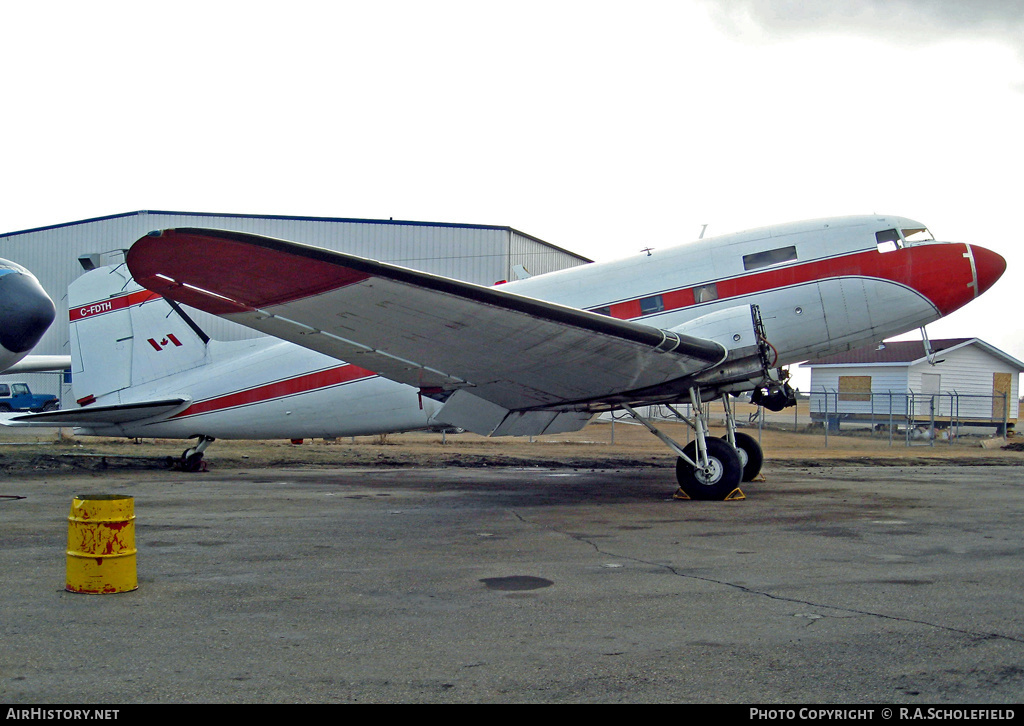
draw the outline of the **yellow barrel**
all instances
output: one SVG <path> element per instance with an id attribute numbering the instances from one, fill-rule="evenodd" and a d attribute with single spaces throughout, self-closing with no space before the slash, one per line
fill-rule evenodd
<path id="1" fill-rule="evenodd" d="M 134 500 L 131 496 L 103 494 L 75 496 L 68 519 L 67 576 L 66 590 L 81 593 L 119 593 L 137 589 Z"/>

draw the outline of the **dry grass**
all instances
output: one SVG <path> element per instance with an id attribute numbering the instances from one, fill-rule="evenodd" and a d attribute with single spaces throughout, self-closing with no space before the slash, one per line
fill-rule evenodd
<path id="1" fill-rule="evenodd" d="M 671 466 L 674 458 L 666 446 L 637 424 L 597 422 L 579 432 L 535 438 L 487 438 L 467 433 L 455 435 L 423 432 L 338 439 L 333 441 L 309 440 L 297 445 L 284 441 L 216 441 L 206 452 L 209 467 L 316 466 L 539 466 L 594 468 L 616 468 L 634 466 Z M 896 435 L 891 446 L 886 432 L 869 435 L 866 431 L 825 438 L 820 429 L 813 433 L 747 427 L 742 430 L 759 439 L 766 453 L 767 466 L 809 464 L 993 464 L 1024 465 L 1024 453 L 999 449 L 1003 442 L 986 437 L 962 438 L 955 442 L 919 442 L 907 448 L 903 436 Z M 0 438 L 0 469 L 19 470 L 113 466 L 164 466 L 168 457 L 177 458 L 190 442 L 161 439 L 137 441 L 88 437 L 55 439 L 53 432 L 34 436 L 7 436 Z M 668 422 L 662 428 L 682 444 L 688 442 L 688 427 Z M 724 436 L 724 428 L 712 427 L 713 435 Z M 995 448 L 982 448 L 983 441 L 988 439 Z"/>

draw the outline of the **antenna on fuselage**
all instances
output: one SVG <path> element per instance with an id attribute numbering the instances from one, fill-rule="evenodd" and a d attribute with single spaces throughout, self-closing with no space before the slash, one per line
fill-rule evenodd
<path id="1" fill-rule="evenodd" d="M 709 225 L 707 223 L 702 226 L 702 229 L 698 239 L 702 239 L 706 230 Z"/>

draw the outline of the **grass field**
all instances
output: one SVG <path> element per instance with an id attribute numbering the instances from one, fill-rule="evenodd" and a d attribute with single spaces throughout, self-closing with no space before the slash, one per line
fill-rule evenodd
<path id="1" fill-rule="evenodd" d="M 285 441 L 217 441 L 205 452 L 209 467 L 300 466 L 539 466 L 594 468 L 616 468 L 632 466 L 672 466 L 674 457 L 667 447 L 640 425 L 619 421 L 613 424 L 598 421 L 579 432 L 543 437 L 487 438 L 467 433 L 446 435 L 423 432 L 325 440 L 317 439 L 295 444 Z M 952 442 L 920 440 L 907 447 L 903 434 L 894 435 L 891 446 L 887 432 L 871 432 L 865 429 L 824 436 L 820 427 L 812 431 L 806 426 L 772 424 L 762 429 L 746 426 L 741 429 L 759 441 L 765 451 L 767 469 L 774 465 L 876 464 L 883 465 L 954 463 L 968 465 L 1024 465 L 1024 452 L 1002 449 L 1002 445 L 1024 439 L 983 436 L 962 437 Z M 169 457 L 178 457 L 190 442 L 162 439 L 131 440 L 107 438 L 58 436 L 56 430 L 41 430 L 22 435 L 0 431 L 0 470 L 47 470 L 64 467 L 89 468 L 100 466 L 160 466 Z M 679 423 L 658 424 L 681 444 L 689 441 L 689 428 Z M 712 425 L 712 435 L 724 436 L 724 428 Z"/>

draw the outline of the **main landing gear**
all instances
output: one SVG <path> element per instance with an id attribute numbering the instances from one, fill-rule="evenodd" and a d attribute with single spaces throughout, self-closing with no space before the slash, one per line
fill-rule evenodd
<path id="1" fill-rule="evenodd" d="M 197 436 L 197 444 L 193 447 L 186 449 L 178 460 L 171 459 L 171 463 L 172 467 L 188 472 L 206 471 L 205 462 L 203 459 L 203 453 L 215 439 L 208 436 Z"/>
<path id="2" fill-rule="evenodd" d="M 642 424 L 678 455 L 676 473 L 679 489 L 676 498 L 700 500 L 732 500 L 746 498 L 740 488 L 741 482 L 753 480 L 760 472 L 763 461 L 762 449 L 753 437 L 735 430 L 735 421 L 727 393 L 723 395 L 728 433 L 721 439 L 710 437 L 697 389 L 691 389 L 690 393 L 693 412 L 693 420 L 684 416 L 671 406 L 667 406 L 672 413 L 694 430 L 695 440 L 682 447 L 627 405 L 622 406 L 633 418 Z"/>

